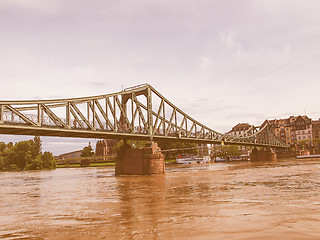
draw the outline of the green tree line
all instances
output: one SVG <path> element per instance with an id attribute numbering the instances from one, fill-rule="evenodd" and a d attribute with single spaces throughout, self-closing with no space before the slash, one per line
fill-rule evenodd
<path id="1" fill-rule="evenodd" d="M 7 144 L 0 142 L 0 170 L 4 171 L 9 170 L 31 170 L 52 169 L 56 169 L 56 163 L 52 153 L 48 152 L 42 153 L 42 143 L 40 137 L 37 136 L 32 140 L 18 142 L 14 144 L 11 142 Z"/>

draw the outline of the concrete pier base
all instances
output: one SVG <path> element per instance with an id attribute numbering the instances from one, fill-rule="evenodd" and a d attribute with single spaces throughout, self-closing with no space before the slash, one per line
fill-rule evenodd
<path id="1" fill-rule="evenodd" d="M 165 173 L 165 165 L 164 156 L 161 152 L 161 150 L 156 143 L 153 142 L 150 147 L 145 147 L 137 149 L 133 148 L 125 144 L 121 148 L 116 159 L 115 172 L 116 175 L 149 175 L 156 174 L 160 175 Z"/>
<path id="2" fill-rule="evenodd" d="M 254 148 L 251 153 L 250 156 L 250 160 L 253 161 L 276 161 L 277 159 L 277 155 L 271 148 L 265 149 L 260 149 Z"/>

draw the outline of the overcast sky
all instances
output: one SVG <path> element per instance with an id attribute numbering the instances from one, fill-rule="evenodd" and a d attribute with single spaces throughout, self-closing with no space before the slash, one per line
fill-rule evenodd
<path id="1" fill-rule="evenodd" d="M 319 99 L 320 83 L 320 0 L 314 0 L 134 0 L 0 0 L 0 62 L 1 100 L 30 99 L 44 99 L 88 96 L 116 92 L 124 88 L 144 83 L 149 83 L 177 106 L 199 121 L 211 128 L 220 132 L 226 132 L 239 122 L 247 122 L 251 124 L 259 125 L 266 119 L 282 118 L 292 115 L 306 114 L 315 120 L 320 117 Z M 52 151 L 56 154 L 81 149 L 90 140 L 82 139 L 42 138 L 44 150 Z M 5 142 L 31 138 L 11 136 L 0 136 Z"/>

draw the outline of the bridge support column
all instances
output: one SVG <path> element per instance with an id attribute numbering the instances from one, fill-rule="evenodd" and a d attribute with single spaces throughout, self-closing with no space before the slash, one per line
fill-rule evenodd
<path id="1" fill-rule="evenodd" d="M 121 148 L 119 152 L 116 160 L 115 173 L 117 175 L 151 175 L 156 174 L 160 175 L 165 173 L 165 165 L 164 156 L 161 152 L 161 150 L 156 143 L 152 142 L 150 147 L 144 147 L 139 149 L 131 148 L 125 143 Z"/>
<path id="2" fill-rule="evenodd" d="M 250 160 L 253 161 L 275 161 L 277 160 L 277 156 L 275 152 L 270 148 L 264 149 L 260 149 L 254 148 L 251 153 L 250 156 Z"/>

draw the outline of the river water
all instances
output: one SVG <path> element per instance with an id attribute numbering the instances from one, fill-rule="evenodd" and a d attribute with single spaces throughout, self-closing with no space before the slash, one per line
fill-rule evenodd
<path id="1" fill-rule="evenodd" d="M 195 165 L 168 165 L 164 176 L 114 176 L 114 168 L 94 168 L 60 169 L 49 171 L 0 172 L 0 239 L 230 239 L 234 240 L 247 239 L 320 239 L 320 160 L 298 160 L 293 159 L 273 162 L 259 162 L 219 163 Z"/>

